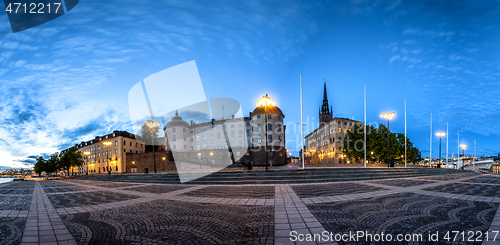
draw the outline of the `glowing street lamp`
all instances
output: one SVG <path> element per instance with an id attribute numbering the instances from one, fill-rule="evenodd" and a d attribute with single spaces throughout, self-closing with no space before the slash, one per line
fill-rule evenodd
<path id="1" fill-rule="evenodd" d="M 153 155 L 154 171 L 155 175 L 157 173 L 156 169 L 155 158 L 155 143 L 154 132 L 158 127 L 159 129 L 160 124 L 159 122 L 151 121 L 153 120 L 148 120 L 146 123 L 147 126 L 152 130 L 151 132 L 153 140 L 152 142 L 153 150 Z"/>
<path id="2" fill-rule="evenodd" d="M 439 156 L 439 162 L 441 163 L 442 158 L 441 155 L 441 138 L 446 135 L 444 132 L 437 132 L 436 135 L 439 136 L 440 140 Z"/>
<path id="3" fill-rule="evenodd" d="M 388 126 L 387 139 L 388 139 L 387 146 L 387 151 L 388 167 L 390 167 L 391 166 L 390 161 L 390 154 L 389 139 L 390 132 L 389 127 L 390 129 L 389 124 L 390 120 L 395 116 L 395 113 L 393 112 L 389 113 L 381 113 L 381 117 L 384 118 L 386 118 L 388 122 Z"/>
<path id="4" fill-rule="evenodd" d="M 460 144 L 460 146 L 463 150 L 463 157 L 465 157 L 465 156 L 464 152 L 466 147 L 467 147 L 467 144 Z"/>
<path id="5" fill-rule="evenodd" d="M 265 111 L 265 146 L 266 166 L 266 170 L 267 170 L 269 166 L 268 155 L 268 133 L 267 114 L 267 107 L 270 106 L 275 106 L 275 102 L 268 97 L 268 94 L 265 95 L 267 96 L 262 96 L 264 97 L 260 99 L 257 104 L 260 107 L 264 107 Z"/>

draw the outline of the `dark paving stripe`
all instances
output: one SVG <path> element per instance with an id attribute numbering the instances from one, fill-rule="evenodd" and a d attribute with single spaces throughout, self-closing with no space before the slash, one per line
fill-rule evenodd
<path id="1" fill-rule="evenodd" d="M 184 195 L 200 197 L 226 198 L 246 198 L 269 199 L 274 198 L 274 194 L 275 186 L 209 186 L 195 191 L 184 193 Z"/>
<path id="2" fill-rule="evenodd" d="M 490 203 L 456 200 L 409 193 L 397 194 L 374 198 L 335 203 L 307 205 L 310 210 L 329 232 L 338 233 L 347 233 L 351 231 L 367 231 L 371 233 L 378 233 L 393 234 L 395 238 L 397 234 L 424 234 L 423 239 L 427 241 L 429 232 L 434 233 L 439 230 L 440 236 L 440 244 L 445 243 L 444 234 L 449 231 L 480 231 L 484 234 L 487 230 L 498 208 L 498 204 Z M 481 242 L 470 242 L 469 244 L 481 244 Z M 340 244 L 356 244 L 346 242 Z"/>
<path id="3" fill-rule="evenodd" d="M 500 189 L 498 186 L 490 185 L 486 185 L 462 183 L 452 183 L 454 184 L 449 184 L 438 186 L 427 188 L 423 190 L 428 191 L 433 191 L 449 193 L 458 194 L 472 195 L 477 196 L 500 197 Z"/>
<path id="4" fill-rule="evenodd" d="M 132 187 L 122 188 L 122 190 L 136 191 L 143 192 L 158 194 L 161 194 L 170 192 L 180 190 L 191 187 L 193 186 L 170 185 L 148 185 L 146 186 L 142 186 Z"/>
<path id="5" fill-rule="evenodd" d="M 360 193 L 371 192 L 380 190 L 384 190 L 384 188 L 377 187 L 364 185 L 350 182 L 352 183 L 343 183 L 321 184 L 299 185 L 290 185 L 294 191 L 299 197 L 304 198 L 322 196 L 330 196 L 339 195 Z"/>
<path id="6" fill-rule="evenodd" d="M 26 222 L 26 218 L 17 217 L 15 218 L 4 217 L 0 218 L 0 244 L 20 244 L 21 242 L 22 236 Z"/>
<path id="7" fill-rule="evenodd" d="M 500 176 L 494 176 L 490 175 L 488 176 L 483 176 L 476 178 L 470 179 L 464 182 L 479 183 L 496 184 L 500 184 Z"/>
<path id="8" fill-rule="evenodd" d="M 61 216 L 73 236 L 79 244 L 199 244 L 272 244 L 274 232 L 274 208 L 270 206 L 244 206 L 188 203 L 162 200 L 158 200 L 140 205 L 117 209 Z"/>
<path id="9" fill-rule="evenodd" d="M 370 181 L 377 184 L 387 185 L 387 186 L 406 187 L 415 186 L 433 183 L 435 183 L 435 181 L 416 180 L 412 179 L 387 179 L 389 180 Z"/>
<path id="10" fill-rule="evenodd" d="M 19 196 L 7 196 L 9 195 L 1 196 L 0 194 L 0 210 L 29 210 L 31 202 L 32 196 L 33 195 Z"/>
<path id="11" fill-rule="evenodd" d="M 49 195 L 48 197 L 51 202 L 55 208 L 70 207 L 75 207 L 82 206 L 99 204 L 115 202 L 127 200 L 132 199 L 139 198 L 139 196 L 129 195 L 123 194 L 104 191 L 98 191 L 94 192 L 70 193 Z"/>

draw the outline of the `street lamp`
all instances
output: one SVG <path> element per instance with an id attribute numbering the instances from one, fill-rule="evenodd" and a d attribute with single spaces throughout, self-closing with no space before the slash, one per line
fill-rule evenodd
<path id="1" fill-rule="evenodd" d="M 159 126 L 160 125 L 159 122 L 155 122 L 151 120 L 148 120 L 146 124 L 151 130 L 152 138 L 153 154 L 154 172 L 156 174 L 155 156 L 155 148 L 154 133 L 155 131 Z"/>
<path id="2" fill-rule="evenodd" d="M 267 107 L 270 106 L 274 106 L 275 104 L 275 102 L 271 100 L 268 96 L 268 94 L 265 96 L 258 101 L 258 106 L 264 107 L 265 111 L 265 147 L 266 171 L 268 168 L 269 163 L 268 158 L 268 133 L 267 114 Z"/>
<path id="3" fill-rule="evenodd" d="M 387 139 L 388 139 L 387 146 L 387 151 L 388 167 L 390 167 L 390 156 L 389 137 L 390 134 L 389 125 L 390 120 L 395 116 L 395 113 L 393 112 L 391 113 L 381 113 L 381 117 L 384 118 L 386 118 L 388 122 L 388 126 Z"/>
<path id="4" fill-rule="evenodd" d="M 437 132 L 436 135 L 439 136 L 440 140 L 439 156 L 439 162 L 440 164 L 442 160 L 441 151 L 441 138 L 446 135 L 444 132 Z"/>
<path id="5" fill-rule="evenodd" d="M 463 150 L 463 159 L 465 156 L 464 152 L 466 147 L 467 147 L 467 144 L 460 144 L 460 146 Z"/>

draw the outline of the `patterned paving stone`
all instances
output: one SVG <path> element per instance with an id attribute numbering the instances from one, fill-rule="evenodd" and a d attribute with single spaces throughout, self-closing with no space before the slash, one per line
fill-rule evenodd
<path id="1" fill-rule="evenodd" d="M 42 188 L 53 187 L 70 187 L 75 185 L 69 184 L 67 182 L 63 182 L 59 180 L 49 180 L 47 181 L 41 181 L 40 184 Z"/>
<path id="2" fill-rule="evenodd" d="M 35 182 L 33 181 L 15 181 L 14 183 L 7 186 L 0 187 L 0 189 L 3 188 L 11 189 L 14 188 L 34 188 L 35 184 Z"/>
<path id="3" fill-rule="evenodd" d="M 26 222 L 26 218 L 18 218 L 3 217 L 1 218 L 0 219 L 0 244 L 20 244 L 21 242 L 22 236 Z"/>
<path id="4" fill-rule="evenodd" d="M 139 205 L 117 209 L 60 216 L 75 239 L 79 244 L 217 244 L 273 244 L 274 226 L 274 208 L 270 206 L 248 206 L 187 203 L 172 201 L 159 200 Z"/>
<path id="5" fill-rule="evenodd" d="M 463 182 L 481 183 L 494 184 L 499 184 L 500 186 L 500 176 L 489 175 L 487 176 L 483 176 L 467 180 Z"/>
<path id="6" fill-rule="evenodd" d="M 77 183 L 99 187 L 109 188 L 113 188 L 130 187 L 137 185 L 141 183 L 134 183 L 120 182 L 100 181 L 79 180 L 78 180 L 71 180 Z"/>
<path id="7" fill-rule="evenodd" d="M 70 186 L 66 187 L 47 187 L 43 188 L 44 190 L 47 194 L 54 193 L 65 192 L 84 191 L 89 191 L 96 190 L 93 188 L 89 188 L 91 187 L 85 188 L 87 187 L 73 186 Z"/>
<path id="8" fill-rule="evenodd" d="M 498 208 L 498 204 L 493 203 L 466 201 L 429 196 L 410 193 L 401 193 L 380 197 L 325 204 L 312 204 L 308 206 L 311 211 L 329 232 L 344 234 L 359 231 L 364 231 L 374 234 L 392 234 L 394 238 L 399 234 L 423 234 L 421 244 L 432 244 L 428 240 L 428 233 L 439 232 L 439 244 L 446 244 L 445 235 L 447 231 L 477 231 L 486 232 Z M 461 244 L 481 244 L 481 242 L 470 242 L 460 241 Z M 341 242 L 339 244 L 357 244 L 354 242 Z M 363 239 L 361 244 L 367 241 Z"/>
<path id="9" fill-rule="evenodd" d="M 1 188 L 0 191 L 0 195 L 5 194 L 28 194 L 26 195 L 32 194 L 33 190 L 33 188 L 10 188 L 12 189 L 5 188 Z"/>
<path id="10" fill-rule="evenodd" d="M 326 184 L 296 185 L 290 185 L 294 191 L 299 197 L 304 198 L 322 196 L 331 196 L 349 194 L 362 193 L 376 191 L 380 190 L 384 190 L 384 188 L 377 187 L 364 185 L 355 183 L 334 183 L 330 184 Z"/>
<path id="11" fill-rule="evenodd" d="M 480 196 L 496 197 L 500 197 L 500 187 L 492 185 L 488 185 L 461 183 L 454 183 L 450 184 L 432 187 L 424 189 L 426 191 L 435 191 L 449 193 L 458 194 L 462 194 Z"/>
<path id="12" fill-rule="evenodd" d="M 411 179 L 386 179 L 388 180 L 372 181 L 371 182 L 384 185 L 391 186 L 402 187 L 406 187 L 422 185 L 426 184 L 435 183 L 434 181 L 430 181 Z"/>
<path id="13" fill-rule="evenodd" d="M 481 175 L 480 173 L 472 172 L 466 171 L 468 172 L 457 174 L 449 174 L 443 175 L 431 176 L 421 177 L 421 179 L 430 180 L 447 181 L 452 180 L 469 177 L 473 177 L 476 176 Z"/>
<path id="14" fill-rule="evenodd" d="M 101 204 L 122 201 L 126 200 L 139 198 L 139 196 L 129 195 L 123 194 L 104 191 L 98 191 L 94 192 L 90 192 L 72 193 L 60 194 L 48 195 L 49 199 L 55 208 L 70 207 L 76 207 L 90 205 Z"/>
<path id="15" fill-rule="evenodd" d="M 31 202 L 32 196 L 33 195 L 14 196 L 4 195 L 0 195 L 0 210 L 29 210 Z"/>
<path id="16" fill-rule="evenodd" d="M 145 186 L 141 186 L 133 187 L 123 188 L 123 190 L 137 191 L 150 193 L 161 194 L 170 192 L 180 190 L 191 187 L 192 186 L 182 185 L 147 185 Z"/>
<path id="17" fill-rule="evenodd" d="M 184 193 L 184 195 L 200 197 L 228 198 L 246 198 L 269 199 L 274 198 L 274 186 L 209 186 L 195 191 Z"/>

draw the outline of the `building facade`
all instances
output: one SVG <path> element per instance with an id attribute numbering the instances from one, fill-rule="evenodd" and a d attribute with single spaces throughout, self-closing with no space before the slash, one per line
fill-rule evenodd
<path id="1" fill-rule="evenodd" d="M 319 113 L 319 127 L 305 137 L 304 158 L 307 163 L 317 164 L 318 163 L 351 163 L 352 159 L 348 159 L 342 154 L 343 146 L 343 142 L 348 131 L 355 125 L 363 127 L 365 123 L 345 118 L 333 117 L 332 109 L 328 110 L 328 101 L 326 87 L 326 83 L 325 81 L 324 90 L 323 103 Z"/>
<path id="2" fill-rule="evenodd" d="M 236 118 L 233 116 L 229 119 L 213 120 L 201 123 L 188 123 L 176 112 L 175 116 L 164 126 L 166 149 L 175 153 L 177 158 L 181 157 L 184 159 L 194 159 L 194 161 L 204 161 L 213 164 L 223 161 L 229 161 L 243 163 L 253 162 L 256 165 L 266 166 L 266 148 L 268 155 L 267 160 L 270 165 L 286 165 L 285 133 L 285 127 L 283 123 L 284 115 L 280 109 L 273 104 L 258 106 L 248 117 Z M 266 94 L 264 98 L 269 99 Z"/>
<path id="3" fill-rule="evenodd" d="M 84 163 L 82 166 L 72 169 L 72 174 L 82 175 L 82 174 L 115 173 L 122 173 L 127 172 L 126 167 L 126 158 L 127 154 L 136 154 L 145 152 L 145 143 L 140 140 L 133 134 L 123 131 L 112 131 L 114 132 L 103 136 L 97 136 L 94 140 L 85 141 L 75 145 L 82 154 Z M 60 152 L 63 154 L 67 151 L 67 149 Z"/>

